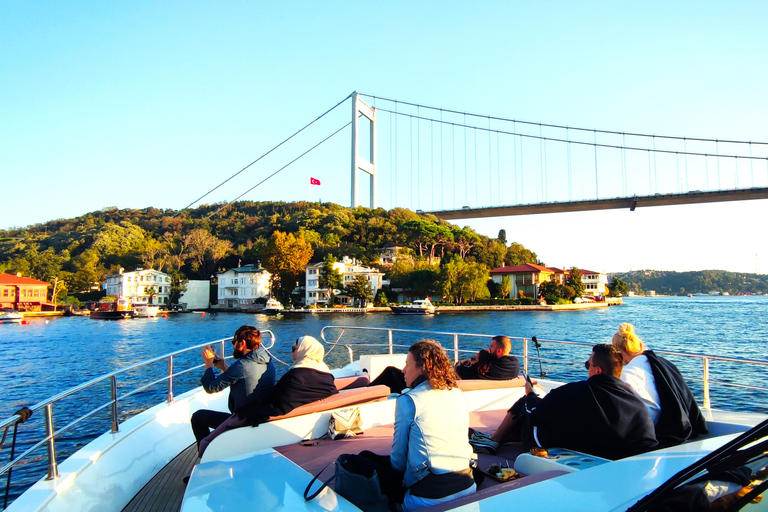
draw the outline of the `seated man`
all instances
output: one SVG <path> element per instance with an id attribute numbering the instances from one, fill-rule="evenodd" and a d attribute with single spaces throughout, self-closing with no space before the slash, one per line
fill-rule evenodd
<path id="1" fill-rule="evenodd" d="M 619 379 L 623 367 L 621 354 L 609 344 L 594 345 L 590 359 L 584 363 L 589 375 L 588 380 L 566 384 L 554 389 L 543 398 L 539 398 L 530 386 L 526 384 L 526 395 L 513 405 L 494 434 L 490 437 L 476 434 L 470 442 L 477 451 L 495 453 L 500 443 L 510 438 L 519 437 L 526 449 L 537 447 L 557 447 L 570 449 L 609 459 L 618 459 L 649 451 L 657 447 L 653 423 L 647 409 L 628 386 Z"/>
<path id="2" fill-rule="evenodd" d="M 223 358 L 218 358 L 214 350 L 209 346 L 204 349 L 202 353 L 206 369 L 201 381 L 206 393 L 215 393 L 230 387 L 228 403 L 229 412 L 224 412 L 202 409 L 195 412 L 191 418 L 191 425 L 198 444 L 210 433 L 210 429 L 215 429 L 235 411 L 247 403 L 263 396 L 275 386 L 275 367 L 271 357 L 261 345 L 261 332 L 254 327 L 245 325 L 238 329 L 232 339 L 234 362 L 228 367 Z M 214 366 L 222 372 L 217 377 L 212 369 Z"/>
<path id="3" fill-rule="evenodd" d="M 457 363 L 455 368 L 459 378 L 467 380 L 477 379 L 500 380 L 514 379 L 518 376 L 520 367 L 518 359 L 514 356 L 510 356 L 511 346 L 511 339 L 505 336 L 494 336 L 488 350 L 482 350 L 473 358 Z M 370 386 L 377 385 L 387 385 L 393 393 L 400 393 L 407 387 L 405 381 L 402 370 L 393 366 L 384 369 L 380 375 L 369 384 Z"/>

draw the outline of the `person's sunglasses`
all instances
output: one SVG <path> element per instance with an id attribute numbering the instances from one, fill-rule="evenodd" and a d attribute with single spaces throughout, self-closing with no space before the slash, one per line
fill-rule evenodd
<path id="1" fill-rule="evenodd" d="M 584 364 L 586 370 L 589 371 L 590 367 L 595 365 L 591 365 L 589 360 L 586 360 Z"/>

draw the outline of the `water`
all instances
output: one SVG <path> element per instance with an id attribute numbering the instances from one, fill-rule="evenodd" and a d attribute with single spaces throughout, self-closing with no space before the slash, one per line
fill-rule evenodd
<path id="1" fill-rule="evenodd" d="M 232 313 L 180 314 L 163 318 L 116 321 L 93 320 L 85 317 L 30 319 L 30 325 L 0 325 L 0 342 L 6 363 L 0 367 L 0 382 L 4 390 L 0 399 L 0 418 L 6 418 L 23 406 L 31 406 L 55 394 L 97 376 L 143 360 L 194 345 L 231 336 L 240 325 L 247 324 L 274 331 L 279 341 L 273 352 L 282 360 L 290 360 L 290 346 L 298 336 L 308 334 L 319 338 L 321 327 L 332 325 L 393 328 L 489 334 L 596 343 L 609 341 L 620 322 L 632 322 L 650 349 L 766 360 L 765 351 L 768 338 L 768 297 L 682 297 L 628 298 L 623 306 L 579 311 L 549 312 L 483 312 L 429 316 L 396 316 L 389 314 L 348 315 L 286 315 L 280 319 L 257 315 Z M 586 377 L 581 363 L 589 357 L 589 348 L 555 345 L 544 341 L 541 350 L 541 367 L 549 378 L 568 381 Z M 109 399 L 108 382 L 64 401 L 53 410 L 57 429 Z M 712 406 L 743 411 L 766 412 L 766 394 L 755 395 L 752 391 L 713 385 Z M 110 427 L 108 409 L 56 440 L 60 460 Z M 764 386 L 768 379 L 766 367 L 713 362 L 710 369 L 712 381 Z M 18 484 L 28 485 L 44 474 L 46 463 L 44 448 L 33 452 L 39 459 L 14 470 L 11 498 L 18 494 Z M 168 390 L 163 384 L 120 403 L 121 419 L 164 399 Z M 120 391 L 125 392 L 136 382 L 165 376 L 167 365 L 163 361 L 146 370 L 120 378 Z M 18 431 L 17 452 L 30 446 L 33 433 L 42 431 L 42 410 Z M 199 385 L 200 370 L 174 380 L 175 395 Z M 701 362 L 672 358 L 688 378 L 701 379 Z M 349 331 L 342 341 L 386 341 L 385 335 L 367 336 Z M 348 356 L 339 347 L 328 358 L 331 366 L 343 364 Z M 462 348 L 475 349 L 487 346 L 488 340 L 462 339 Z M 202 361 L 195 352 L 175 362 L 178 368 Z M 541 375 L 533 346 L 529 370 L 533 376 Z M 0 458 L 0 466 L 8 461 L 10 436 Z M 691 387 L 701 402 L 701 383 L 692 380 Z M 417 338 L 404 336 L 394 342 L 408 344 Z M 522 342 L 514 342 L 513 353 L 522 354 Z M 452 348 L 452 338 L 439 337 L 446 347 Z M 5 477 L 0 488 L 4 493 Z"/>

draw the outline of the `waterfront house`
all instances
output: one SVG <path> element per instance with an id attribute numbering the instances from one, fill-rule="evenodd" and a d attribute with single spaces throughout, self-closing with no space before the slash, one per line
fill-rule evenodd
<path id="1" fill-rule="evenodd" d="M 521 294 L 526 297 L 537 297 L 540 283 L 551 280 L 552 276 L 560 276 L 557 272 L 560 269 L 553 269 L 540 265 L 529 263 L 513 266 L 507 266 L 496 269 L 490 271 L 491 279 L 500 285 L 504 276 L 509 276 L 512 284 L 511 297 L 519 297 Z"/>
<path id="2" fill-rule="evenodd" d="M 582 281 L 585 286 L 585 290 L 584 295 L 597 296 L 604 296 L 608 295 L 608 277 L 606 273 L 596 272 L 584 269 L 580 269 L 582 276 Z"/>
<path id="3" fill-rule="evenodd" d="M 0 276 L 0 309 L 5 308 L 11 308 L 18 311 L 41 311 L 44 305 L 48 305 L 47 298 L 49 283 L 35 279 L 22 277 L 20 273 L 16 274 L 10 274 L 2 273 Z"/>
<path id="4" fill-rule="evenodd" d="M 330 293 L 334 293 L 337 304 L 351 305 L 353 299 L 343 293 L 343 290 L 331 290 L 318 286 L 324 262 L 319 263 L 307 265 L 306 270 L 305 305 L 309 306 L 313 305 L 324 306 L 329 303 Z M 381 288 L 384 274 L 376 269 L 364 266 L 353 258 L 343 256 L 341 260 L 333 264 L 342 276 L 342 283 L 346 284 L 354 281 L 357 276 L 364 276 L 370 285 L 373 296 Z"/>
<path id="5" fill-rule="evenodd" d="M 121 267 L 117 274 L 107 275 L 106 280 L 106 294 L 109 296 L 125 298 L 135 302 L 143 302 L 156 305 L 168 305 L 170 301 L 171 285 L 171 280 L 169 275 L 159 270 L 138 268 L 134 271 L 126 272 Z"/>
<path id="6" fill-rule="evenodd" d="M 272 274 L 258 264 L 248 264 L 223 271 L 217 273 L 218 287 L 217 298 L 219 303 L 213 304 L 213 308 L 250 310 L 260 309 L 255 306 L 258 300 L 268 298 L 270 294 L 270 283 Z"/>

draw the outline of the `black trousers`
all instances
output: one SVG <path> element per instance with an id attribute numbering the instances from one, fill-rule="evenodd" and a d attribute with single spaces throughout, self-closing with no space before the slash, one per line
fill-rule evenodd
<path id="1" fill-rule="evenodd" d="M 385 385 L 389 387 L 392 393 L 400 393 L 407 387 L 405 381 L 404 375 L 401 369 L 393 366 L 389 366 L 383 370 L 381 374 L 369 384 L 369 386 L 378 385 Z"/>
<path id="2" fill-rule="evenodd" d="M 232 415 L 229 413 L 202 409 L 194 412 L 190 420 L 193 432 L 197 442 L 198 448 L 202 440 L 209 435 L 211 431 L 221 425 L 225 420 Z"/>

